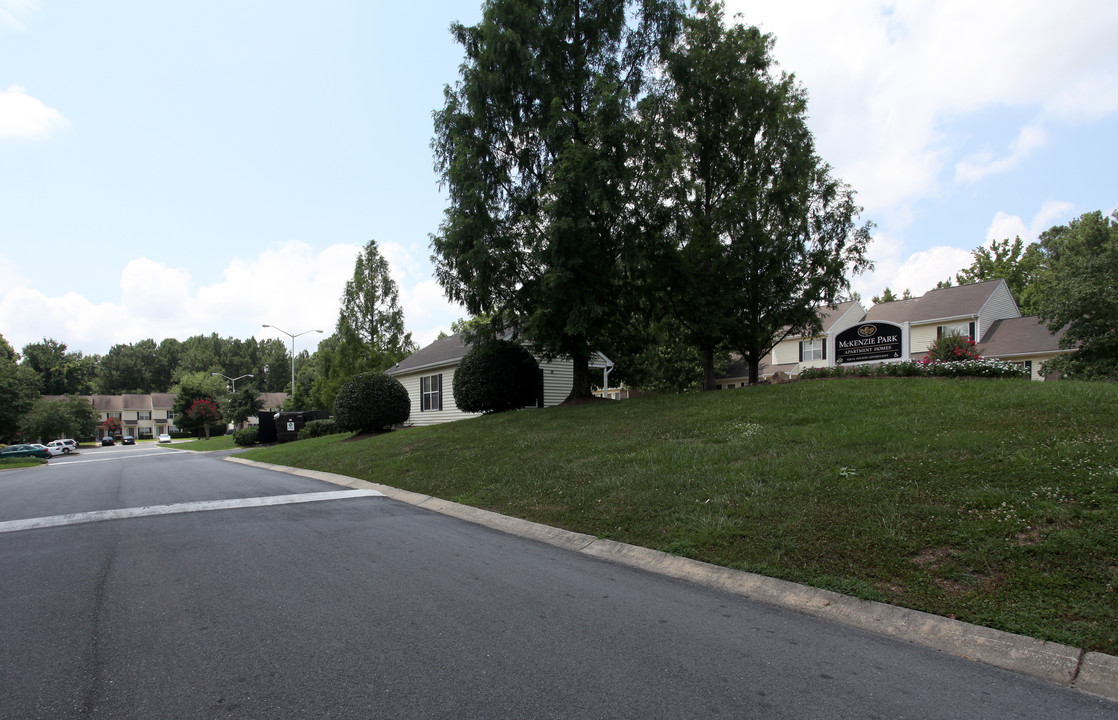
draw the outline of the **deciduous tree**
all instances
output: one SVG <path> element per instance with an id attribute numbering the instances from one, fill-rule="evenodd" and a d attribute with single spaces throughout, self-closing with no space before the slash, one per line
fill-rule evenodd
<path id="1" fill-rule="evenodd" d="M 694 14 L 685 18 L 683 41 L 668 54 L 662 96 L 645 105 L 665 129 L 657 139 L 669 149 L 665 161 L 677 158 L 668 178 L 666 205 L 659 212 L 668 218 L 665 241 L 653 255 L 666 303 L 702 355 L 705 389 L 714 389 L 715 351 L 723 344 L 739 352 L 749 367 L 750 382 L 757 382 L 759 361 L 785 334 L 818 330 L 817 306 L 833 304 L 849 289 L 849 276 L 872 266 L 866 255 L 870 226 L 858 226 L 853 190 L 831 175 L 830 167 L 817 156 L 806 120 L 806 94 L 791 75 L 775 73 L 771 37 L 751 27 L 724 25 L 721 4 L 699 1 Z"/>
<path id="2" fill-rule="evenodd" d="M 37 373 L 29 366 L 18 362 L 20 357 L 6 340 L 0 334 L 0 440 L 13 440 L 19 431 L 21 421 L 24 415 L 32 409 L 39 396 L 40 379 Z"/>
<path id="3" fill-rule="evenodd" d="M 1098 211 L 1085 214 L 1065 225 L 1052 227 L 1039 237 L 1039 251 L 1042 257 L 1042 268 L 1034 285 L 1033 297 L 1039 315 L 1053 332 L 1066 328 L 1060 342 L 1062 347 L 1076 348 L 1075 352 L 1060 357 L 1046 364 L 1044 372 L 1060 372 L 1073 377 L 1118 379 L 1118 210 L 1108 217 Z"/>
<path id="4" fill-rule="evenodd" d="M 981 246 L 972 251 L 973 261 L 971 265 L 957 273 L 955 277 L 957 283 L 961 285 L 997 279 L 1005 280 L 1022 313 L 1026 315 L 1036 314 L 1035 299 L 1032 288 L 1044 261 L 1043 254 L 1038 244 L 1024 245 L 1020 237 L 1016 237 L 1012 242 L 1008 238 L 992 242 L 989 247 Z"/>

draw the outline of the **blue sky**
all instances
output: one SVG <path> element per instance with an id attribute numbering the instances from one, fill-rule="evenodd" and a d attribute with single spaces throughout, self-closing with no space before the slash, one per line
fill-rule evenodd
<path id="1" fill-rule="evenodd" d="M 112 344 L 216 332 L 224 337 L 284 337 L 260 326 L 266 322 L 290 332 L 332 328 L 355 255 L 368 239 L 377 239 L 399 285 L 407 327 L 422 346 L 466 313 L 446 301 L 432 276 L 429 242 L 444 209 L 430 148 L 431 118 L 463 57 L 447 31 L 451 22 L 475 23 L 482 14 L 478 0 L 405 3 L 256 0 L 79 3 L 56 0 L 0 0 L 0 332 L 16 349 L 49 336 L 85 353 L 105 353 Z M 761 2 L 729 0 L 726 9 L 776 35 L 775 56 L 808 90 L 810 122 L 821 156 L 857 191 L 864 218 L 877 224 L 871 254 L 878 268 L 853 280 L 865 303 L 886 286 L 920 294 L 970 263 L 970 250 L 991 240 L 1018 235 L 1031 242 L 1043 230 L 1091 210 L 1111 211 L 1118 203 L 1118 42 L 1118 4 L 1112 2 Z M 321 335 L 299 337 L 297 349 L 309 348 Z"/>

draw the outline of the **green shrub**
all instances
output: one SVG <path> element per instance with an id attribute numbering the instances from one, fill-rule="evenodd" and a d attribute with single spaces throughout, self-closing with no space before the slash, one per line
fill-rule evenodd
<path id="1" fill-rule="evenodd" d="M 464 356 L 455 371 L 453 382 L 453 397 L 458 408 L 467 412 L 494 413 L 520 408 L 535 404 L 539 379 L 539 368 L 536 359 L 521 345 L 505 340 L 491 340 L 475 344 Z"/>
<path id="2" fill-rule="evenodd" d="M 339 432 L 337 424 L 333 418 L 310 421 L 298 432 L 298 439 L 301 440 L 324 436 Z"/>
<path id="3" fill-rule="evenodd" d="M 233 440 L 236 445 L 241 446 L 250 446 L 259 443 L 259 429 L 255 426 L 251 426 L 240 430 L 233 432 Z"/>
<path id="4" fill-rule="evenodd" d="M 341 386 L 335 400 L 333 414 L 337 430 L 355 432 L 375 432 L 403 423 L 410 417 L 411 404 L 407 392 L 399 381 L 383 373 L 365 372 L 352 377 Z"/>

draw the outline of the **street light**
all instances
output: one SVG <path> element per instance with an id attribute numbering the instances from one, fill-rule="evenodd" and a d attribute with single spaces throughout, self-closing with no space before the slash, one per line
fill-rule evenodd
<path id="1" fill-rule="evenodd" d="M 295 338 L 311 332 L 323 333 L 323 330 L 309 330 L 293 334 L 286 331 L 273 325 L 266 324 L 262 324 L 262 327 L 275 329 L 283 334 L 288 335 L 291 339 L 292 344 L 291 355 L 291 398 L 293 403 L 295 395 Z"/>
<path id="2" fill-rule="evenodd" d="M 239 376 L 235 378 L 231 378 L 220 373 L 215 372 L 211 372 L 211 375 L 216 376 L 220 376 L 230 382 L 232 386 L 232 391 L 235 395 L 235 381 L 245 378 L 253 378 L 255 375 L 249 374 Z"/>

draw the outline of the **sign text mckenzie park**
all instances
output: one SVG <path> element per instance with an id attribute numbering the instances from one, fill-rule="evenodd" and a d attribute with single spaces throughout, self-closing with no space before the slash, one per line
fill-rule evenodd
<path id="1" fill-rule="evenodd" d="M 897 324 L 882 322 L 878 323 L 862 323 L 837 334 L 835 342 L 835 364 L 878 360 L 899 359 L 902 354 L 902 330 Z"/>

